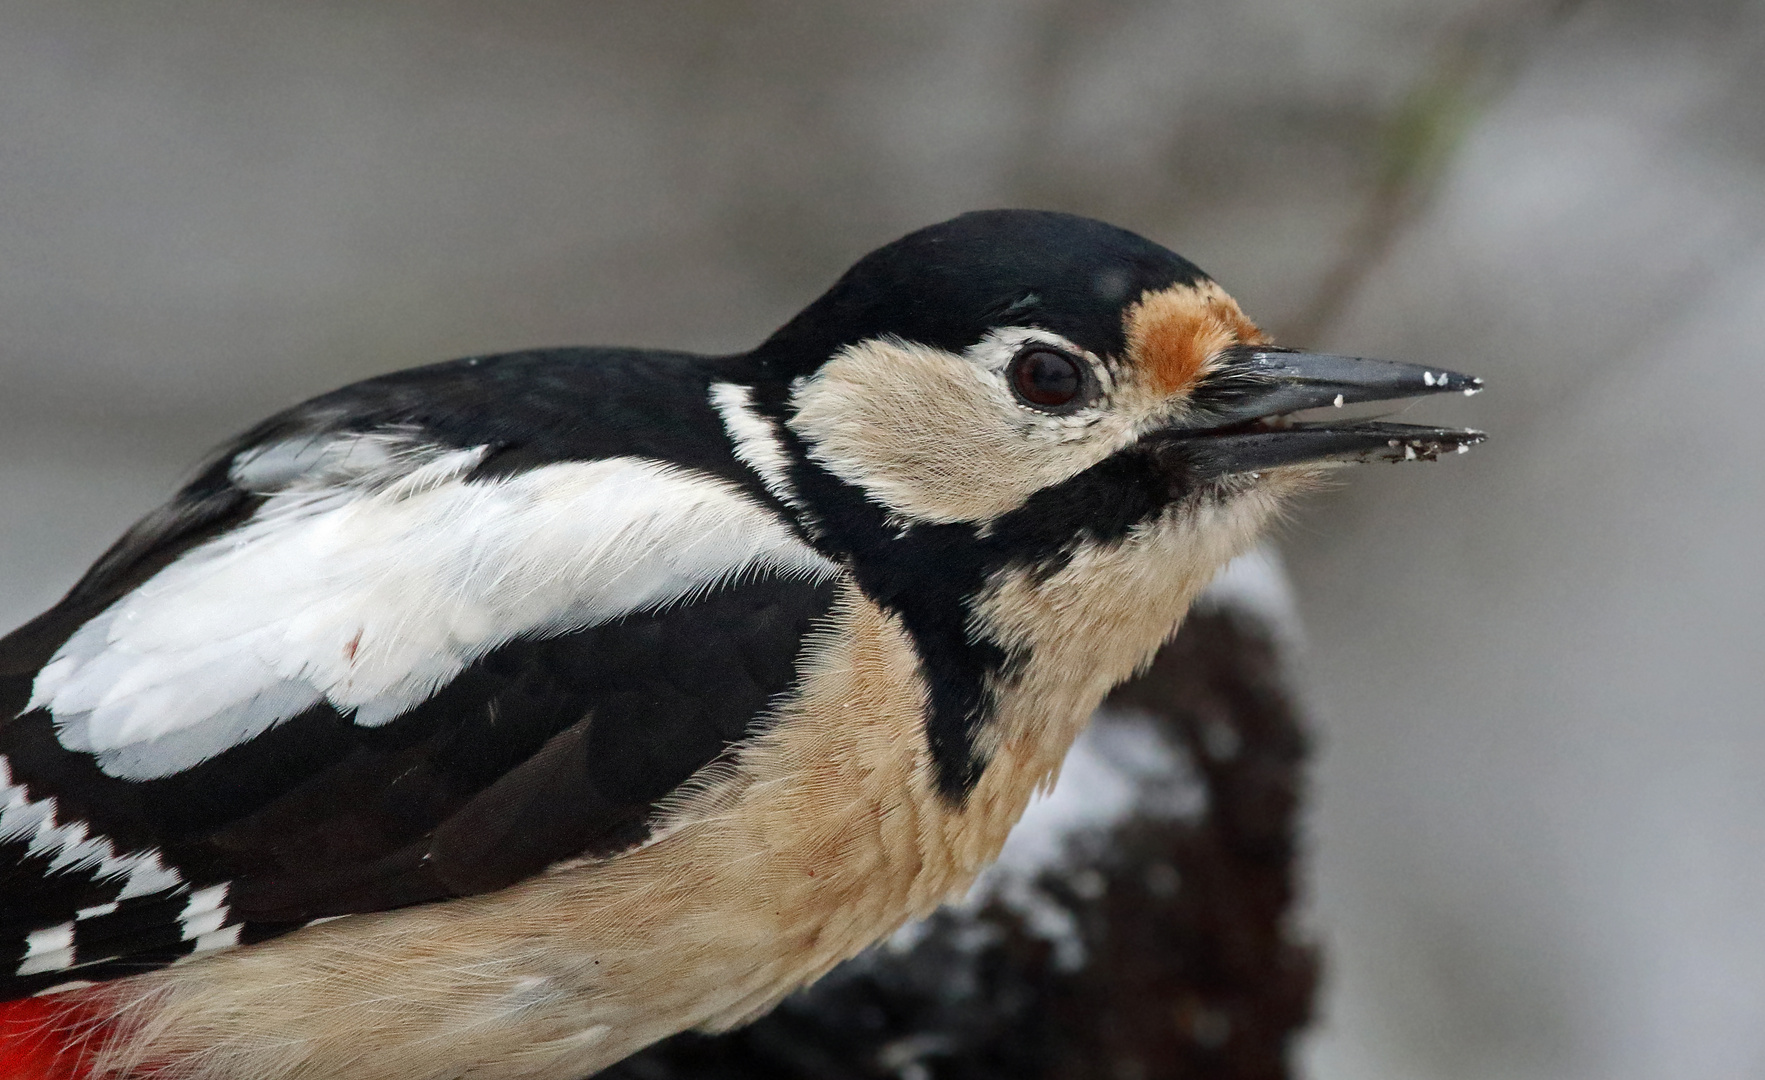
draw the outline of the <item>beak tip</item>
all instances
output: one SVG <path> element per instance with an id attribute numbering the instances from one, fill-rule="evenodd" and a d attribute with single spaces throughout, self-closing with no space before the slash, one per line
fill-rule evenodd
<path id="1" fill-rule="evenodd" d="M 1444 370 L 1437 373 L 1428 369 L 1423 369 L 1421 377 L 1424 387 L 1424 393 L 1438 393 L 1452 391 L 1462 392 L 1466 396 L 1473 396 L 1481 392 L 1485 387 L 1484 381 L 1479 377 Z"/>
<path id="2" fill-rule="evenodd" d="M 1485 442 L 1488 437 L 1484 431 L 1473 429 L 1415 429 L 1415 434 L 1387 439 L 1387 451 L 1374 455 L 1393 462 L 1420 460 L 1434 461 L 1449 450 L 1455 454 L 1467 453 L 1471 447 Z"/>

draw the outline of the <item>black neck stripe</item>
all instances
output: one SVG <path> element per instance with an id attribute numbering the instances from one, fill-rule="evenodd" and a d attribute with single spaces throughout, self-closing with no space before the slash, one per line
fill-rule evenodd
<path id="1" fill-rule="evenodd" d="M 1015 646 L 975 636 L 973 613 L 989 582 L 1002 572 L 1022 568 L 1043 578 L 1064 568 L 1081 542 L 1107 543 L 1124 538 L 1135 525 L 1153 518 L 1182 493 L 1150 456 L 1131 447 L 1054 486 L 1039 491 L 1018 508 L 993 521 L 984 534 L 977 525 L 920 523 L 903 530 L 860 488 L 837 477 L 809 458 L 804 442 L 782 421 L 788 414 L 787 390 L 775 384 L 755 389 L 755 406 L 779 421 L 778 432 L 791 464 L 791 479 L 798 494 L 818 517 L 817 546 L 827 555 L 848 564 L 869 599 L 899 617 L 914 643 L 930 696 L 925 720 L 928 745 L 943 794 L 960 802 L 978 780 L 986 764 L 978 750 L 980 734 L 995 712 L 997 689 L 1009 682 L 1028 658 Z"/>

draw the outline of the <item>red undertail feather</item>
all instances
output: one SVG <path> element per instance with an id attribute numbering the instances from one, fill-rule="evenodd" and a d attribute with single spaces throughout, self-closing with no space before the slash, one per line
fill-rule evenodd
<path id="1" fill-rule="evenodd" d="M 81 1006 L 75 994 L 56 994 L 0 1002 L 0 1080 L 87 1080 L 91 1056 L 101 1041 L 104 1020 Z"/>

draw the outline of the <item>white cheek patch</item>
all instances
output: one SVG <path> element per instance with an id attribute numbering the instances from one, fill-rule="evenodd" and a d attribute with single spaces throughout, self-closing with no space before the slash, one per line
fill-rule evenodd
<path id="1" fill-rule="evenodd" d="M 1034 493 L 1084 470 L 1133 440 L 1134 421 L 1104 407 L 1062 417 L 1039 413 L 1016 401 L 1000 373 L 1022 342 L 1048 336 L 1041 331 L 996 331 L 966 356 L 892 339 L 873 339 L 845 348 L 793 391 L 791 428 L 808 444 L 810 457 L 834 475 L 862 489 L 872 501 L 890 510 L 901 522 L 987 522 L 1019 506 Z"/>
<path id="2" fill-rule="evenodd" d="M 77 631 L 38 674 L 28 708 L 50 710 L 64 746 L 93 753 L 109 775 L 132 779 L 163 777 L 188 768 L 324 701 L 366 726 L 386 724 L 428 698 L 486 652 L 517 638 L 553 635 L 671 604 L 747 574 L 769 572 L 820 580 L 837 569 L 793 536 L 781 521 L 722 481 L 632 457 L 557 464 L 509 477 L 468 483 L 461 478 L 482 456 L 481 449 L 404 462 L 407 471 L 394 481 L 374 453 L 354 458 L 379 473 L 373 486 L 291 486 L 276 492 L 240 529 L 189 551 Z M 255 479 L 311 478 L 313 461 L 334 479 L 324 449 L 314 449 L 299 472 L 281 451 L 266 451 L 241 468 Z"/>

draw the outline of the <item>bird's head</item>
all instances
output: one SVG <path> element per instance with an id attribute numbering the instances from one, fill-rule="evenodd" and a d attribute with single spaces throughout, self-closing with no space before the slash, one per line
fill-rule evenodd
<path id="1" fill-rule="evenodd" d="M 776 425 L 775 489 L 817 545 L 846 562 L 872 599 L 897 613 L 918 643 L 931 685 L 933 741 L 946 788 L 970 785 L 986 761 L 989 724 L 1009 685 L 1062 665 L 1076 703 L 1145 663 L 1218 568 L 1252 542 L 1282 501 L 1340 461 L 1429 457 L 1482 440 L 1477 432 L 1364 421 L 1290 421 L 1286 414 L 1359 402 L 1479 389 L 1480 380 L 1432 368 L 1280 349 L 1197 266 L 1140 236 L 1094 220 L 1050 212 L 975 212 L 921 230 L 872 253 L 753 353 L 753 407 Z"/>

